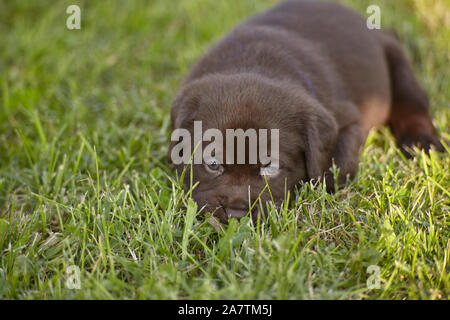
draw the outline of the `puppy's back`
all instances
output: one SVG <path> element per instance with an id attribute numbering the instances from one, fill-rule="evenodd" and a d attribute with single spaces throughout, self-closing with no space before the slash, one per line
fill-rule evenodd
<path id="1" fill-rule="evenodd" d="M 209 73 L 225 73 L 252 72 L 263 74 L 272 78 L 301 82 L 303 86 L 308 86 L 308 81 L 312 84 L 318 97 L 326 106 L 337 100 L 352 100 L 357 106 L 363 106 L 373 100 L 390 102 L 389 73 L 383 48 L 377 34 L 382 31 L 368 29 L 364 18 L 355 11 L 336 3 L 311 0 L 301 0 L 299 1 L 285 1 L 270 9 L 251 18 L 238 26 L 208 52 L 192 70 L 186 81 L 193 80 Z"/>

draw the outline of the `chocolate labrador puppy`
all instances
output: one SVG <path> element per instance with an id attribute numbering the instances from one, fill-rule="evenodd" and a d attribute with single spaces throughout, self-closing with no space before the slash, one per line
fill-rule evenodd
<path id="1" fill-rule="evenodd" d="M 212 212 L 225 223 L 229 217 L 239 218 L 251 213 L 253 220 L 262 210 L 258 205 L 271 200 L 278 204 L 282 202 L 286 191 L 291 191 L 299 182 L 324 177 L 331 192 L 335 183 L 330 168 L 334 162 L 339 169 L 338 184 L 357 173 L 360 151 L 371 128 L 387 124 L 391 129 L 400 147 L 408 155 L 405 146 L 416 145 L 428 151 L 432 145 L 438 150 L 443 150 L 430 117 L 427 95 L 416 80 L 411 66 L 397 39 L 387 31 L 367 29 L 365 18 L 340 4 L 308 0 L 283 2 L 263 13 L 256 15 L 233 30 L 198 61 L 191 71 L 175 98 L 171 109 L 172 129 L 183 129 L 172 135 L 169 157 L 180 173 L 186 168 L 185 184 L 198 183 L 193 192 L 194 199 L 205 212 Z M 245 161 L 236 160 L 237 148 L 226 146 L 217 136 L 221 133 L 228 138 L 228 129 L 267 130 L 271 132 L 268 149 L 269 161 L 249 161 L 253 153 L 262 151 L 261 145 L 251 150 L 256 141 L 244 140 Z M 214 135 L 216 144 L 209 157 L 189 157 L 192 150 L 179 148 L 185 135 L 194 134 L 196 126 L 204 132 L 212 128 L 213 134 L 187 138 L 184 144 L 205 149 Z M 172 161 L 182 156 L 189 161 Z"/>

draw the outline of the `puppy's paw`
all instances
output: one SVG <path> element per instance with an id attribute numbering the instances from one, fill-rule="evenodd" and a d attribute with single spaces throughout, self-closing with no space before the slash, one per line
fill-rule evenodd
<path id="1" fill-rule="evenodd" d="M 337 191 L 336 188 L 334 179 L 334 175 L 331 171 L 327 171 L 324 175 L 326 185 L 326 189 L 327 193 L 332 194 L 333 194 Z"/>
<path id="2" fill-rule="evenodd" d="M 424 150 L 428 154 L 431 148 L 432 148 L 440 152 L 446 152 L 440 140 L 436 135 L 427 133 L 413 134 L 403 135 L 397 138 L 397 143 L 400 149 L 407 158 L 411 158 L 415 155 L 411 151 L 414 146 Z"/>

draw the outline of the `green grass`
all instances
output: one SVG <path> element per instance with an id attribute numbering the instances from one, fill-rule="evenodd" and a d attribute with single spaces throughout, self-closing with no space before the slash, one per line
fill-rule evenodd
<path id="1" fill-rule="evenodd" d="M 304 185 L 295 192 L 294 204 L 277 212 L 270 210 L 270 222 L 256 227 L 246 219 L 221 225 L 201 215 L 167 163 L 170 103 L 181 81 L 197 58 L 210 46 L 238 22 L 276 2 L 272 0 L 244 0 L 116 1 L 37 1 L 13 0 L 0 3 L 0 299 L 107 299 L 111 298 L 148 299 L 450 299 L 450 219 L 450 156 L 433 153 L 429 157 L 419 151 L 414 161 L 403 158 L 387 128 L 371 133 L 363 153 L 358 177 L 334 195 L 325 194 L 322 185 Z M 449 140 L 450 111 L 450 5 L 447 0 L 346 0 L 363 14 L 370 3 L 381 6 L 383 27 L 396 29 L 415 65 L 416 72 L 430 96 L 435 126 Z M 82 30 L 66 30 L 66 6 L 75 3 L 81 6 Z M 67 268 L 73 264 L 81 269 L 81 290 L 67 289 Z M 380 289 L 369 289 L 366 284 L 370 264 L 380 267 Z"/>

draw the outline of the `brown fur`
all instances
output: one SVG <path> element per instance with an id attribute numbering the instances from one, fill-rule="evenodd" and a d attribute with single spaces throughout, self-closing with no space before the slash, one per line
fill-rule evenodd
<path id="1" fill-rule="evenodd" d="M 353 177 L 357 173 L 360 151 L 371 128 L 385 124 L 390 126 L 400 146 L 418 144 L 427 150 L 433 145 L 442 150 L 429 115 L 427 98 L 414 76 L 412 69 L 397 40 L 390 34 L 380 30 L 367 30 L 365 19 L 355 12 L 339 4 L 309 0 L 297 1 L 286 1 L 238 26 L 201 58 L 191 71 L 174 100 L 171 112 L 173 129 L 182 128 L 192 129 L 194 120 L 203 120 L 203 129 L 218 128 L 224 132 L 228 128 L 280 128 L 280 175 L 269 181 L 272 197 L 279 205 L 285 190 L 292 190 L 299 182 L 325 176 L 329 190 L 333 189 L 332 175 L 329 170 L 333 160 L 340 169 L 339 183 L 344 182 L 347 176 Z M 200 182 L 192 195 L 206 211 L 214 211 L 223 222 L 230 216 L 239 218 L 249 210 L 249 202 L 255 201 L 265 185 L 265 179 L 258 174 L 259 165 L 224 165 L 224 171 L 216 175 L 210 173 L 201 165 L 193 165 L 193 182 Z M 271 199 L 270 194 L 266 192 L 261 195 L 262 204 Z M 184 166 L 177 166 L 180 172 Z M 257 210 L 251 213 L 256 217 Z"/>

